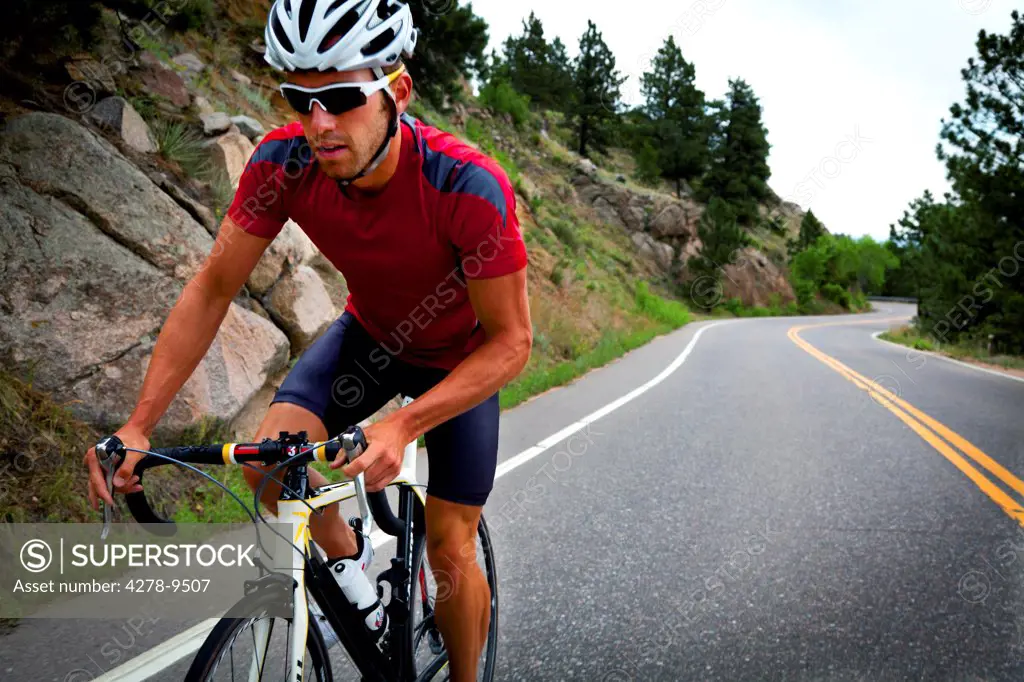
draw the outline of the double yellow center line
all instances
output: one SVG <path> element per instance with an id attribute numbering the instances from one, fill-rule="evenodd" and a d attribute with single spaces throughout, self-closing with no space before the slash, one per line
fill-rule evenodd
<path id="1" fill-rule="evenodd" d="M 969 462 L 964 455 L 982 467 L 1016 493 L 1024 497 L 1024 483 L 1001 465 L 970 442 L 937 420 L 918 409 L 882 386 L 849 368 L 838 360 L 822 352 L 800 337 L 799 333 L 805 329 L 851 323 L 846 321 L 793 327 L 788 332 L 788 337 L 798 346 L 869 394 L 873 399 L 895 415 L 960 470 L 998 505 L 1002 510 L 1019 524 L 1024 527 L 1024 508 L 1006 492 Z M 869 323 L 885 322 L 890 320 L 864 320 Z"/>

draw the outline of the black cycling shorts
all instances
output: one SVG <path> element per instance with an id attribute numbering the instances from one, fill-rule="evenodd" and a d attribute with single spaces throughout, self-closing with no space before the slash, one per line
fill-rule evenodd
<path id="1" fill-rule="evenodd" d="M 330 438 L 372 415 L 398 394 L 417 398 L 447 376 L 449 370 L 412 365 L 387 352 L 365 330 L 354 315 L 346 311 L 300 357 L 277 392 L 273 401 L 292 403 L 310 410 L 321 419 Z M 493 486 L 497 459 L 499 412 L 498 393 L 476 406 L 425 433 L 429 472 L 427 494 L 452 502 L 477 506 L 484 505 Z"/>

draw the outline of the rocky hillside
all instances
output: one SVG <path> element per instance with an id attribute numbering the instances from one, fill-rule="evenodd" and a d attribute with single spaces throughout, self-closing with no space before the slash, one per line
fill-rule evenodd
<path id="1" fill-rule="evenodd" d="M 203 262 L 245 163 L 264 131 L 290 118 L 272 75 L 261 63 L 259 40 L 233 48 L 198 32 L 160 32 L 142 42 L 145 48 L 124 53 L 114 14 L 104 9 L 105 38 L 91 52 L 56 55 L 38 73 L 5 68 L 0 113 L 0 362 L 5 370 L 55 397 L 90 425 L 120 425 L 131 409 L 161 325 L 185 284 Z M 538 373 L 578 359 L 597 346 L 655 324 L 635 303 L 641 279 L 664 296 L 686 298 L 686 259 L 700 248 L 696 227 L 704 208 L 691 198 L 640 186 L 627 179 L 629 169 L 610 156 L 603 168 L 566 150 L 567 133 L 551 115 L 538 115 L 525 127 L 485 111 L 468 94 L 445 115 L 417 105 L 412 112 L 473 142 L 499 159 L 517 187 L 518 211 L 529 244 L 531 298 L 538 346 L 527 372 Z M 231 426 L 239 437 L 249 437 L 289 365 L 341 311 L 347 294 L 344 280 L 291 222 L 270 248 L 233 305 L 212 348 L 160 426 L 167 436 L 211 417 Z M 725 290 L 716 294 L 754 306 L 794 299 L 783 270 L 785 234 L 757 234 L 755 244 L 723 265 Z M 785 233 L 795 234 L 802 214 L 797 207 L 777 202 L 763 211 L 780 217 Z"/>

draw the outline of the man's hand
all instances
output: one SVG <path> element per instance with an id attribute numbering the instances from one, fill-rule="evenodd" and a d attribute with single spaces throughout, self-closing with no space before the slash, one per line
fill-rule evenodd
<path id="1" fill-rule="evenodd" d="M 347 464 L 344 458 L 338 458 L 329 465 L 334 469 L 341 468 L 346 476 L 353 478 L 360 473 L 365 473 L 364 479 L 368 492 L 376 492 L 384 489 L 398 474 L 401 468 L 405 447 L 413 438 L 395 417 L 399 412 L 395 412 L 379 422 L 371 424 L 363 429 L 368 444 L 367 449 L 352 462 Z"/>
<path id="2" fill-rule="evenodd" d="M 88 495 L 92 509 L 99 511 L 99 498 L 111 506 L 115 506 L 112 497 L 107 489 L 105 472 L 98 459 L 94 447 L 90 447 L 84 457 L 83 464 L 88 468 Z M 114 473 L 114 491 L 121 493 L 139 492 L 144 488 L 138 483 L 139 477 L 133 474 L 135 465 L 146 455 L 127 451 L 125 459 Z M 115 433 L 127 448 L 149 449 L 150 445 L 149 439 L 137 429 L 127 425 Z"/>

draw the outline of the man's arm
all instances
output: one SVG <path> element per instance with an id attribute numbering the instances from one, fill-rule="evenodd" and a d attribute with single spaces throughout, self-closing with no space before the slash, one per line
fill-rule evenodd
<path id="1" fill-rule="evenodd" d="M 527 270 L 524 268 L 511 274 L 489 279 L 467 279 L 468 294 L 475 313 L 486 333 L 486 341 L 462 361 L 447 377 L 406 407 L 394 413 L 409 435 L 411 440 L 482 402 L 519 374 L 527 363 L 532 347 L 532 328 L 527 291 Z"/>
<path id="2" fill-rule="evenodd" d="M 210 347 L 232 301 L 247 279 L 271 240 L 247 234 L 229 218 L 225 218 L 215 243 L 201 270 L 186 285 L 164 324 L 158 337 L 136 406 L 125 425 L 149 436 L 177 393 L 191 375 Z"/>
<path id="3" fill-rule="evenodd" d="M 380 445 L 369 459 L 362 456 L 343 468 L 344 473 L 351 478 L 365 470 L 368 489 L 372 492 L 381 489 L 394 478 L 400 465 L 404 446 L 422 434 L 484 401 L 521 372 L 530 357 L 533 338 L 527 291 L 526 267 L 510 274 L 486 279 L 468 279 L 467 284 L 470 301 L 486 334 L 486 341 L 472 352 L 445 378 L 413 402 L 367 428 L 367 439 L 373 441 L 373 432 L 385 433 L 387 442 Z M 345 462 L 339 459 L 331 468 L 342 466 Z"/>

